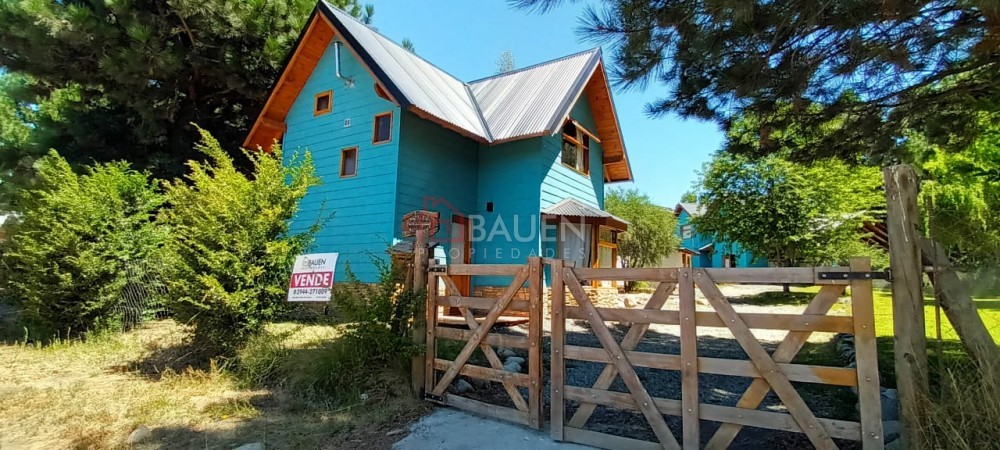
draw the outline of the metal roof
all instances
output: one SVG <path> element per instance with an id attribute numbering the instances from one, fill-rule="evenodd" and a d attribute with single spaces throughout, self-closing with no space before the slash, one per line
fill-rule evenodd
<path id="1" fill-rule="evenodd" d="M 594 49 L 469 83 L 469 89 L 476 101 L 493 140 L 498 141 L 549 132 L 560 126 L 563 118 L 572 107 L 576 97 L 595 70 L 600 59 L 600 50 Z"/>
<path id="2" fill-rule="evenodd" d="M 391 91 L 404 97 L 397 99 L 464 130 L 489 143 L 555 132 L 601 60 L 601 49 L 594 49 L 521 69 L 467 83 L 463 82 L 404 48 L 353 17 L 323 0 L 320 4 L 335 26 L 342 28 L 345 40 L 376 70 L 384 73 L 386 83 L 392 85 Z"/>
<path id="3" fill-rule="evenodd" d="M 542 214 L 557 216 L 581 217 L 600 218 L 610 218 L 628 225 L 629 222 L 612 214 L 594 207 L 585 204 L 573 198 L 567 198 L 551 206 L 542 210 Z"/>
<path id="4" fill-rule="evenodd" d="M 678 214 L 680 209 L 687 211 L 690 216 L 695 217 L 701 216 L 705 213 L 706 209 L 705 205 L 694 203 L 680 202 L 675 209 Z"/>

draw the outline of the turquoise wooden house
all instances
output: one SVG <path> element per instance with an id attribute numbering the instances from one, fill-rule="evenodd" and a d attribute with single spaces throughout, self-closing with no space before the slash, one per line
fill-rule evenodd
<path id="1" fill-rule="evenodd" d="M 604 211 L 605 184 L 633 180 L 599 48 L 498 75 L 463 82 L 324 1 L 320 1 L 245 143 L 248 148 L 267 148 L 277 140 L 289 156 L 297 149 L 310 150 L 323 184 L 308 193 L 292 226 L 299 229 L 311 226 L 322 212 L 335 215 L 318 234 L 314 252 L 339 252 L 338 280 L 344 279 L 343 261 L 363 281 L 374 281 L 378 274 L 370 258 L 384 256 L 388 246 L 402 240 L 401 218 L 415 209 L 439 212 L 441 229 L 432 239 L 438 242 L 436 258 L 448 263 L 524 263 L 529 255 L 566 258 L 587 266 L 612 266 L 616 258 L 617 233 L 627 228 L 627 223 Z"/>
<path id="2" fill-rule="evenodd" d="M 767 259 L 756 256 L 744 248 L 737 242 L 728 242 L 715 239 L 715 237 L 697 233 L 690 219 L 703 215 L 704 206 L 699 204 L 681 202 L 675 207 L 674 213 L 677 218 L 677 233 L 681 240 L 678 252 L 681 258 L 680 265 L 699 268 L 744 267 L 768 267 Z"/>

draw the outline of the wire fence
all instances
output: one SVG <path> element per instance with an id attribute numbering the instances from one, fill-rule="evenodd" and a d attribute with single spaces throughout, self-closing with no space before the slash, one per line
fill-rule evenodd
<path id="1" fill-rule="evenodd" d="M 125 268 L 126 274 L 126 283 L 121 290 L 117 302 L 112 311 L 115 317 L 120 317 L 122 329 L 126 331 L 140 325 L 147 320 L 169 316 L 163 300 L 168 292 L 164 276 L 158 264 L 145 260 L 128 263 Z"/>

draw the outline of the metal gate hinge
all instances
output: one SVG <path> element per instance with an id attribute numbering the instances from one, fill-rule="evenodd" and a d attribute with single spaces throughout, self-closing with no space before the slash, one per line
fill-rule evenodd
<path id="1" fill-rule="evenodd" d="M 440 273 L 446 273 L 446 266 L 430 266 L 428 269 L 429 272 Z"/>
<path id="2" fill-rule="evenodd" d="M 886 269 L 883 271 L 861 272 L 818 272 L 817 277 L 822 280 L 872 280 L 876 279 L 890 281 L 892 280 L 892 274 L 891 269 Z"/>
<path id="3" fill-rule="evenodd" d="M 444 402 L 444 397 L 435 395 L 429 393 L 425 393 L 424 395 L 424 399 L 427 400 L 438 402 Z"/>

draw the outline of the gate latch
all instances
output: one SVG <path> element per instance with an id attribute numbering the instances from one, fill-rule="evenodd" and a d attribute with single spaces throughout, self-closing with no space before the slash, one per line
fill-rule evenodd
<path id="1" fill-rule="evenodd" d="M 861 272 L 818 272 L 817 275 L 819 279 L 824 280 L 872 280 L 876 279 L 890 281 L 892 280 L 892 274 L 891 269 L 886 269 L 883 271 Z"/>

